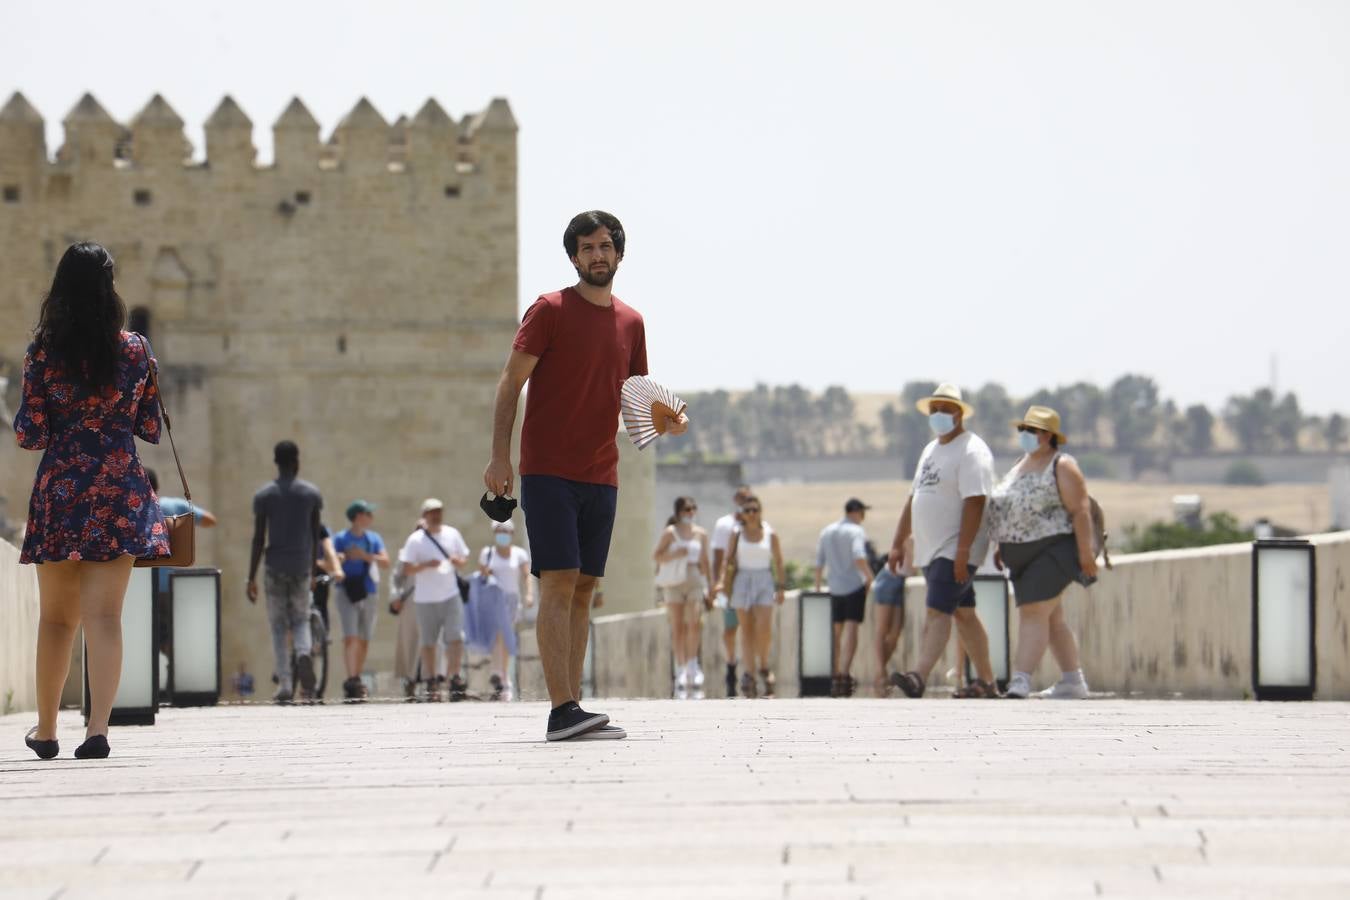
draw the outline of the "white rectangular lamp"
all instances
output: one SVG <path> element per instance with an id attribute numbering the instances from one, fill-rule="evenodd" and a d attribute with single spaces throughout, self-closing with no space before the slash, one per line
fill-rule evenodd
<path id="1" fill-rule="evenodd" d="M 1255 540 L 1253 548 L 1252 605 L 1252 673 L 1254 694 L 1257 700 L 1312 700 L 1316 689 L 1315 609 L 1316 605 L 1315 549 L 1309 541 L 1298 539 Z"/>
<path id="2" fill-rule="evenodd" d="M 121 618 L 123 651 L 121 674 L 109 721 L 109 725 L 153 725 L 158 703 L 158 678 L 157 615 L 153 593 L 153 568 L 134 568 L 125 594 Z M 84 666 L 84 715 L 87 723 L 89 715 L 88 646 L 82 642 Z"/>
<path id="3" fill-rule="evenodd" d="M 799 696 L 830 696 L 834 666 L 834 651 L 831 597 L 827 592 L 802 591 L 799 596 Z"/>
<path id="4" fill-rule="evenodd" d="M 172 646 L 170 651 L 169 688 L 173 707 L 217 705 L 221 693 L 220 638 L 220 572 L 217 568 L 175 569 L 169 579 Z"/>
<path id="5" fill-rule="evenodd" d="M 988 633 L 990 658 L 996 683 L 1000 690 L 1006 690 L 1011 674 L 1009 598 L 1009 581 L 1001 575 L 976 575 L 973 580 L 976 598 L 976 614 Z M 966 676 L 968 681 L 973 680 L 973 669 L 971 661 L 966 659 Z"/>

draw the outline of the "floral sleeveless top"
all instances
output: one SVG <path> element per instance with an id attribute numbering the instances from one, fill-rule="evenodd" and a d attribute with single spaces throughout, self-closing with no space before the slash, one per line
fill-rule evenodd
<path id="1" fill-rule="evenodd" d="M 1064 454 L 1057 454 L 1041 472 L 1023 472 L 1025 455 L 995 487 L 990 499 L 991 537 L 999 543 L 1024 543 L 1064 534 L 1073 534 L 1072 520 L 1060 496 L 1055 475 L 1056 463 Z"/>

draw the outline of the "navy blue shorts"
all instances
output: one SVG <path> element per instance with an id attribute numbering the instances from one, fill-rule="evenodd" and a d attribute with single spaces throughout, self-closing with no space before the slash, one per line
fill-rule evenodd
<path id="1" fill-rule="evenodd" d="M 581 574 L 598 578 L 604 575 L 615 517 L 618 491 L 615 486 L 577 482 L 550 475 L 523 475 L 520 480 L 520 500 L 525 519 L 530 548 L 532 574 L 537 576 L 544 571 L 579 569 Z"/>
<path id="2" fill-rule="evenodd" d="M 973 565 L 967 566 L 971 577 L 965 584 L 958 584 L 955 580 L 954 561 L 940 557 L 931 562 L 924 570 L 927 587 L 926 607 L 953 616 L 959 607 L 973 608 L 977 605 L 973 577 L 977 567 Z"/>

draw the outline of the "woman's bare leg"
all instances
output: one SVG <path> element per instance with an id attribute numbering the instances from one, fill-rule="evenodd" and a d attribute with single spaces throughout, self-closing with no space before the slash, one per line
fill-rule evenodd
<path id="1" fill-rule="evenodd" d="M 756 661 L 758 669 L 773 669 L 770 665 L 770 657 L 773 633 L 772 626 L 775 607 L 770 605 L 752 607 L 751 614 L 754 622 Z"/>
<path id="2" fill-rule="evenodd" d="M 123 604 L 134 561 L 129 555 L 110 562 L 81 562 L 80 614 L 87 646 L 87 663 L 90 698 L 90 712 L 86 736 L 107 735 L 109 717 L 120 679 L 122 663 L 122 641 L 121 618 Z"/>
<path id="3" fill-rule="evenodd" d="M 1049 620 L 1049 642 L 1051 651 L 1062 672 L 1066 674 L 1077 671 L 1081 666 L 1078 643 L 1074 634 L 1065 621 L 1062 602 L 1057 601 Z"/>
<path id="4" fill-rule="evenodd" d="M 36 699 L 38 710 L 38 730 L 35 736 L 38 740 L 56 740 L 56 724 L 61 695 L 68 677 L 73 644 L 80 621 L 80 568 L 83 564 L 77 561 L 45 562 L 37 566 L 40 600 L 40 615 L 36 661 Z"/>
<path id="5" fill-rule="evenodd" d="M 668 602 L 666 604 L 674 664 L 677 672 L 687 663 L 685 613 L 685 603 L 681 602 L 674 603 Z"/>
<path id="6" fill-rule="evenodd" d="M 1049 622 L 1054 611 L 1060 605 L 1060 597 L 1049 600 L 1027 604 L 1018 608 L 1019 624 L 1014 670 L 1020 672 L 1032 675 L 1038 667 L 1046 649 L 1050 634 Z"/>

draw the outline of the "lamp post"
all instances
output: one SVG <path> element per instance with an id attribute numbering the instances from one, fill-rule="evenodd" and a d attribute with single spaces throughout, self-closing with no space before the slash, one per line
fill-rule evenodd
<path id="1" fill-rule="evenodd" d="M 1315 612 L 1316 600 L 1315 548 L 1310 542 L 1300 539 L 1269 539 L 1254 541 L 1252 577 L 1252 672 L 1254 695 L 1259 700 L 1312 700 L 1316 688 Z"/>
<path id="2" fill-rule="evenodd" d="M 170 652 L 169 689 L 172 705 L 177 707 L 217 705 L 221 693 L 220 600 L 220 570 L 208 568 L 174 569 L 169 578 L 170 601 L 169 605 L 172 640 Z"/>
<path id="3" fill-rule="evenodd" d="M 973 580 L 976 598 L 976 612 L 989 636 L 989 652 L 996 683 L 1000 690 L 1006 691 L 1011 674 L 1010 629 L 1009 604 L 1010 592 L 1008 579 L 1001 575 L 976 575 Z M 971 661 L 966 659 L 966 675 L 968 682 L 974 678 Z"/>
<path id="4" fill-rule="evenodd" d="M 155 642 L 158 629 L 158 615 L 154 601 L 153 568 L 133 568 L 124 598 L 121 621 L 123 651 L 121 673 L 109 720 L 109 725 L 154 725 L 158 702 L 158 649 Z M 88 646 L 82 642 L 84 666 L 84 692 L 83 713 L 87 724 L 90 711 L 90 697 L 88 677 Z"/>
<path id="5" fill-rule="evenodd" d="M 799 658 L 799 696 L 830 696 L 834 671 L 834 648 L 830 593 L 803 590 L 799 595 L 798 618 Z"/>

